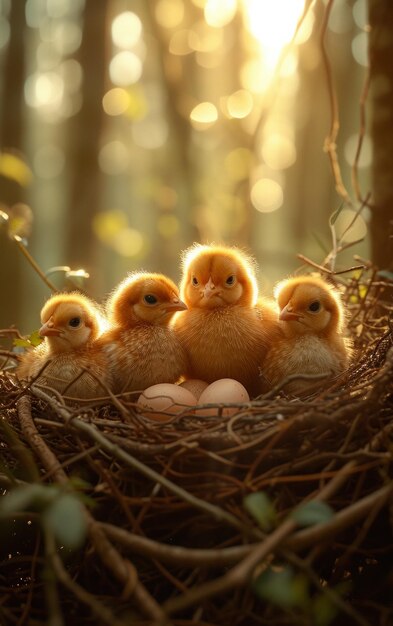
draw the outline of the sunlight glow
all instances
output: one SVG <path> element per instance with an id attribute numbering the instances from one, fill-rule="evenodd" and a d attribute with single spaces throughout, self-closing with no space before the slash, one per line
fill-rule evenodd
<path id="1" fill-rule="evenodd" d="M 296 148 L 294 142 L 287 135 L 276 133 L 274 134 L 269 134 L 263 142 L 261 151 L 263 159 L 265 162 L 271 169 L 276 170 L 286 169 L 295 163 L 296 159 Z"/>
<path id="2" fill-rule="evenodd" d="M 226 106 L 227 112 L 231 118 L 241 119 L 249 115 L 252 110 L 253 106 L 253 100 L 252 96 L 249 91 L 245 90 L 238 90 L 230 95 L 227 99 Z"/>
<path id="3" fill-rule="evenodd" d="M 135 54 L 129 51 L 121 51 L 112 58 L 109 67 L 109 74 L 112 81 L 115 85 L 124 86 L 136 83 L 141 77 L 143 68 L 141 59 Z"/>
<path id="4" fill-rule="evenodd" d="M 138 42 L 142 33 L 142 24 L 140 18 L 134 13 L 130 11 L 126 11 L 116 16 L 113 20 L 111 30 L 113 42 L 120 48 L 125 49 L 133 48 Z"/>
<path id="5" fill-rule="evenodd" d="M 237 7 L 237 0 L 207 0 L 204 9 L 205 22 L 210 26 L 218 28 L 225 26 L 232 20 L 236 13 Z"/>
<path id="6" fill-rule="evenodd" d="M 104 96 L 102 101 L 104 112 L 111 116 L 117 116 L 123 114 L 127 111 L 129 104 L 130 99 L 129 95 L 125 89 L 119 88 L 113 88 L 108 91 Z"/>
<path id="7" fill-rule="evenodd" d="M 217 109 L 213 103 L 209 102 L 204 102 L 197 104 L 193 109 L 190 114 L 190 120 L 193 127 L 199 130 L 204 130 L 211 126 L 216 122 L 218 118 L 218 114 Z"/>
<path id="8" fill-rule="evenodd" d="M 262 178 L 254 184 L 251 190 L 251 200 L 253 205 L 259 212 L 266 213 L 276 211 L 283 203 L 283 191 L 280 184 L 273 180 L 268 178 Z"/>
<path id="9" fill-rule="evenodd" d="M 365 237 L 367 233 L 367 226 L 364 219 L 361 215 L 356 215 L 356 211 L 349 209 L 343 209 L 338 216 L 334 224 L 337 236 L 347 243 L 357 241 Z"/>
<path id="10" fill-rule="evenodd" d="M 114 140 L 104 145 L 100 150 L 98 159 L 101 170 L 108 175 L 117 175 L 123 173 L 128 168 L 130 156 L 128 149 L 124 143 L 118 140 Z"/>
<path id="11" fill-rule="evenodd" d="M 142 234 L 138 230 L 128 227 L 118 231 L 112 241 L 112 247 L 122 256 L 130 258 L 139 256 L 144 248 L 144 239 Z"/>
<path id="12" fill-rule="evenodd" d="M 275 67 L 283 47 L 290 42 L 294 34 L 296 28 L 297 22 L 301 15 L 304 7 L 304 0 L 274 0 L 274 2 L 266 0 L 242 0 L 246 26 L 250 33 L 253 35 L 260 45 L 263 64 L 266 68 L 272 72 Z"/>
<path id="13" fill-rule="evenodd" d="M 178 27 L 182 23 L 184 16 L 184 5 L 183 0 L 159 0 L 155 7 L 155 15 L 158 22 L 162 27 L 169 29 Z"/>

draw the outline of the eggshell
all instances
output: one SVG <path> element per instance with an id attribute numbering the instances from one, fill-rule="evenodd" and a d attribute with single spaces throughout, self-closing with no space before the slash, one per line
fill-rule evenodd
<path id="1" fill-rule="evenodd" d="M 198 400 L 201 394 L 209 385 L 208 383 L 202 380 L 198 379 L 190 379 L 181 383 L 180 386 L 190 391 L 196 398 Z"/>
<path id="2" fill-rule="evenodd" d="M 140 395 L 137 402 L 142 409 L 144 416 L 157 421 L 166 421 L 170 420 L 172 415 L 178 414 L 186 410 L 187 407 L 196 405 L 197 401 L 194 395 L 188 390 L 183 388 L 179 385 L 165 383 L 161 383 L 149 387 Z"/>
<path id="3" fill-rule="evenodd" d="M 234 403 L 245 403 L 250 400 L 248 392 L 242 384 L 234 379 L 220 379 L 210 384 L 202 393 L 198 401 L 198 405 L 209 404 Z M 205 409 L 198 409 L 197 414 L 201 416 L 213 416 L 218 414 L 218 408 L 207 408 Z M 236 407 L 227 407 L 222 410 L 222 415 L 228 417 L 236 413 L 239 409 Z"/>

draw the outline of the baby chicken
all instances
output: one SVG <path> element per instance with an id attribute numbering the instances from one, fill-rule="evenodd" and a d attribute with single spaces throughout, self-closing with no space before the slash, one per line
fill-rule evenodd
<path id="1" fill-rule="evenodd" d="M 182 299 L 187 303 L 188 310 L 176 315 L 174 325 L 179 337 L 186 349 L 190 360 L 190 370 L 187 374 L 192 378 L 198 378 L 210 383 L 221 378 L 232 378 L 242 383 L 251 395 L 259 394 L 260 388 L 259 367 L 274 336 L 278 325 L 276 309 L 267 299 L 258 299 L 258 290 L 253 260 L 240 250 L 233 247 L 202 245 L 196 244 L 185 251 L 183 258 L 183 272 L 180 290 Z"/>
<path id="2" fill-rule="evenodd" d="M 28 379 L 36 376 L 43 370 L 39 377 L 39 382 L 53 388 L 66 395 L 78 398 L 91 398 L 106 395 L 104 387 L 100 384 L 100 380 L 108 381 L 107 364 L 105 355 L 96 348 L 95 341 L 100 332 L 103 321 L 98 308 L 90 299 L 80 293 L 61 293 L 50 298 L 43 307 L 41 313 L 41 327 L 38 333 L 45 339 L 40 345 L 25 354 L 22 358 L 17 371 L 18 377 Z"/>
<path id="3" fill-rule="evenodd" d="M 280 322 L 281 338 L 276 341 L 268 353 L 261 369 L 264 377 L 274 386 L 290 375 L 295 374 L 326 374 L 329 378 L 340 374 L 348 367 L 351 349 L 347 340 L 343 337 L 344 313 L 338 292 L 323 280 L 309 276 L 301 276 L 285 280 L 278 284 L 275 295 L 280 309 L 279 318 Z M 296 394 L 303 395 L 326 381 L 319 381 L 299 378 L 285 385 L 285 391 Z"/>
<path id="4" fill-rule="evenodd" d="M 154 273 L 140 272 L 128 275 L 117 287 L 108 301 L 107 306 L 109 320 L 113 327 L 103 335 L 99 342 L 104 348 L 115 374 L 115 384 L 114 389 L 116 393 L 141 390 L 158 383 L 174 383 L 187 371 L 187 359 L 186 352 L 169 323 L 174 313 L 186 309 L 186 305 L 180 300 L 177 286 L 165 275 Z"/>

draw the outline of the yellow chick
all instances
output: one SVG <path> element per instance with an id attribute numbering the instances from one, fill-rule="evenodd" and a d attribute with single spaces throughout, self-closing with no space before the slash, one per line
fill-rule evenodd
<path id="1" fill-rule="evenodd" d="M 159 273 L 138 272 L 127 276 L 114 291 L 107 304 L 108 317 L 112 327 L 99 341 L 109 358 L 114 376 L 114 389 L 116 393 L 138 391 L 159 383 L 176 383 L 187 370 L 187 355 L 175 332 L 170 326 L 170 321 L 175 312 L 184 310 L 187 306 L 180 300 L 178 287 L 167 277 Z"/>
<path id="2" fill-rule="evenodd" d="M 263 376 L 274 386 L 292 374 L 318 375 L 326 374 L 328 379 L 343 373 L 348 367 L 351 354 L 349 342 L 343 337 L 344 321 L 344 312 L 339 293 L 322 279 L 309 276 L 299 276 L 282 281 L 278 284 L 275 294 L 280 311 L 279 318 L 281 335 L 274 343 L 269 351 L 261 368 Z M 319 381 L 308 379 L 292 380 L 284 386 L 285 391 L 295 394 L 302 395 L 325 383 L 326 379 Z"/>
<path id="3" fill-rule="evenodd" d="M 95 342 L 100 333 L 103 320 L 97 305 L 84 295 L 74 292 L 57 294 L 50 298 L 41 310 L 41 327 L 38 334 L 45 339 L 40 345 L 23 355 L 17 373 L 20 378 L 29 379 L 37 376 L 43 370 L 38 379 L 38 383 L 51 387 L 68 396 L 78 398 L 93 398 L 106 395 L 106 391 L 100 381 L 109 382 L 107 363 L 104 353 L 98 349 Z"/>
<path id="4" fill-rule="evenodd" d="M 183 257 L 183 271 L 180 289 L 181 296 L 189 310 L 177 314 L 174 321 L 174 327 L 187 351 L 190 361 L 189 377 L 201 379 L 209 383 L 224 378 L 232 378 L 242 383 L 250 395 L 257 395 L 260 391 L 259 367 L 271 342 L 275 335 L 277 324 L 276 307 L 266 299 L 258 299 L 258 289 L 253 260 L 238 248 L 222 246 L 198 245 L 185 250 Z"/>

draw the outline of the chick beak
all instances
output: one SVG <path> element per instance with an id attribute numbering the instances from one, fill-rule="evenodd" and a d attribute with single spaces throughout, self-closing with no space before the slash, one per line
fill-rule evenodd
<path id="1" fill-rule="evenodd" d="M 293 310 L 287 304 L 281 311 L 279 315 L 279 319 L 282 321 L 297 321 L 302 317 L 300 314 L 293 312 Z"/>
<path id="2" fill-rule="evenodd" d="M 173 299 L 171 302 L 166 305 L 166 311 L 170 312 L 181 311 L 187 310 L 187 305 L 179 299 Z"/>
<path id="3" fill-rule="evenodd" d="M 203 297 L 207 299 L 211 298 L 216 292 L 216 287 L 211 277 L 210 276 L 208 281 L 205 285 L 202 291 Z"/>
<path id="4" fill-rule="evenodd" d="M 39 330 L 39 336 L 43 337 L 54 336 L 58 336 L 61 334 L 61 330 L 55 327 L 53 322 L 50 318 L 50 320 L 42 325 L 42 326 Z"/>

